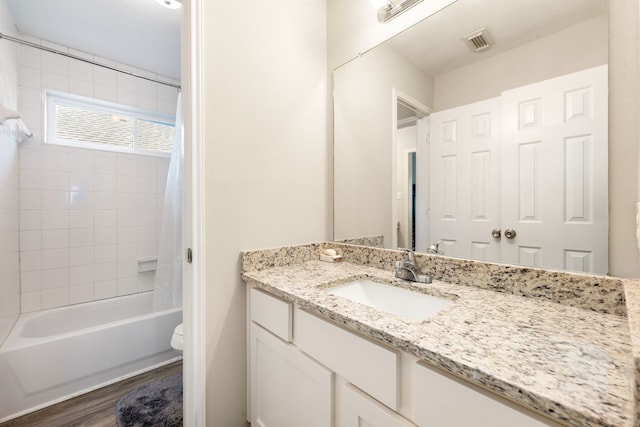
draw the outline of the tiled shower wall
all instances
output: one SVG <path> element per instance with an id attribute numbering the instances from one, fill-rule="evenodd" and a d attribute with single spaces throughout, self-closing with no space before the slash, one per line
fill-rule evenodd
<path id="1" fill-rule="evenodd" d="M 169 158 L 56 146 L 43 143 L 43 90 L 51 89 L 175 115 L 177 95 L 176 89 L 29 47 L 19 46 L 18 106 L 26 123 L 36 135 L 20 145 L 20 264 L 22 313 L 145 291 L 153 289 L 154 272 L 138 273 L 136 259 L 155 255 Z M 156 77 L 152 74 L 70 49 L 73 54 L 134 72 Z M 62 50 L 67 48 L 42 41 L 29 39 Z"/>
<path id="2" fill-rule="evenodd" d="M 8 334 L 20 311 L 19 253 L 19 174 L 18 163 L 19 159 L 18 148 L 15 138 L 10 128 L 15 125 L 15 121 L 7 121 L 5 126 L 0 126 L 0 346 Z M 17 105 L 17 48 L 9 42 L 0 42 L 0 103 L 9 108 L 15 109 Z M 15 34 L 15 28 L 5 0 L 0 0 L 0 31 L 7 34 Z"/>

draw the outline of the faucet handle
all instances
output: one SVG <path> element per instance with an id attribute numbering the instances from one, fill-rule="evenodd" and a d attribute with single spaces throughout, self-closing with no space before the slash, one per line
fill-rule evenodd
<path id="1" fill-rule="evenodd" d="M 404 248 L 398 248 L 398 249 L 403 251 L 405 256 L 406 261 L 407 261 L 413 264 L 416 264 L 416 260 L 414 251 L 412 249 Z"/>

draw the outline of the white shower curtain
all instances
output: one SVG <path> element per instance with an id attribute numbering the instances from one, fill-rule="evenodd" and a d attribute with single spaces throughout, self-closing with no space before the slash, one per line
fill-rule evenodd
<path id="1" fill-rule="evenodd" d="M 162 222 L 160 228 L 153 303 L 154 311 L 163 310 L 182 306 L 182 262 L 183 258 L 182 241 L 182 169 L 184 153 L 183 146 L 183 124 L 181 108 L 181 94 L 178 94 L 174 139 L 167 180 L 162 218 Z"/>

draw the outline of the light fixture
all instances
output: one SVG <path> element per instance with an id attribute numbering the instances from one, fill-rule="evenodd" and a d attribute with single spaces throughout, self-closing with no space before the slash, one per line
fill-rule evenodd
<path id="1" fill-rule="evenodd" d="M 172 9 L 178 9 L 182 7 L 182 0 L 156 0 L 158 3 L 167 8 Z"/>
<path id="2" fill-rule="evenodd" d="M 385 23 L 412 7 L 421 2 L 423 0 L 405 0 L 399 3 L 395 4 L 389 0 L 379 8 L 377 16 L 379 23 Z"/>

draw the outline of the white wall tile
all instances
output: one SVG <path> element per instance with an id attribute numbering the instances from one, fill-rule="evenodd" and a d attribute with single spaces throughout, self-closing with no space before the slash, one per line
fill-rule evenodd
<path id="1" fill-rule="evenodd" d="M 98 84 L 94 84 L 94 96 L 95 98 L 107 101 L 116 102 L 117 98 L 117 92 L 114 87 Z"/>
<path id="2" fill-rule="evenodd" d="M 72 248 L 76 248 L 89 246 L 93 246 L 95 241 L 94 238 L 94 229 L 90 228 L 81 228 L 77 229 L 69 229 L 69 246 Z"/>
<path id="3" fill-rule="evenodd" d="M 118 244 L 137 243 L 137 227 L 118 227 L 117 232 L 117 240 Z"/>
<path id="4" fill-rule="evenodd" d="M 66 76 L 70 75 L 69 74 L 69 58 L 56 54 L 45 51 L 43 51 L 41 57 L 41 69 L 51 73 L 54 73 Z"/>
<path id="5" fill-rule="evenodd" d="M 20 210 L 38 210 L 42 209 L 42 190 L 29 190 L 25 189 L 20 191 Z"/>
<path id="6" fill-rule="evenodd" d="M 60 249 L 69 247 L 69 229 L 53 229 L 49 230 L 42 230 L 42 249 Z"/>
<path id="7" fill-rule="evenodd" d="M 137 160 L 136 158 L 126 158 L 118 157 L 116 165 L 117 171 L 118 176 L 137 176 L 138 171 Z"/>
<path id="8" fill-rule="evenodd" d="M 109 210 L 117 208 L 116 201 L 116 192 L 94 192 L 94 209 L 99 210 Z"/>
<path id="9" fill-rule="evenodd" d="M 33 292 L 25 292 L 21 293 L 21 312 L 24 313 L 34 312 L 42 309 L 42 295 L 41 291 L 35 291 Z"/>
<path id="10" fill-rule="evenodd" d="M 117 191 L 125 193 L 133 193 L 138 191 L 137 186 L 137 176 L 125 176 L 117 175 Z"/>
<path id="11" fill-rule="evenodd" d="M 138 256 L 138 245 L 135 243 L 128 244 L 119 244 L 117 247 L 118 261 L 136 261 Z"/>
<path id="12" fill-rule="evenodd" d="M 95 261 L 95 251 L 97 247 L 91 246 L 84 247 L 70 248 L 70 266 L 74 267 L 75 266 L 93 265 Z M 108 260 L 103 262 L 109 262 Z"/>
<path id="13" fill-rule="evenodd" d="M 148 242 L 139 242 L 138 245 L 138 257 L 143 257 L 156 256 L 157 254 L 157 242 L 155 241 L 150 241 Z"/>
<path id="14" fill-rule="evenodd" d="M 101 228 L 95 228 L 95 246 L 112 245 L 116 245 L 118 242 L 117 236 L 118 238 L 117 228 L 113 227 L 105 227 Z"/>
<path id="15" fill-rule="evenodd" d="M 94 165 L 94 153 L 90 150 L 74 148 L 70 151 L 69 156 L 70 163 L 69 166 L 69 170 L 75 172 L 93 173 Z"/>
<path id="16" fill-rule="evenodd" d="M 94 195 L 96 193 L 89 191 L 72 191 L 70 194 L 70 208 L 74 210 L 93 210 L 95 206 Z"/>
<path id="17" fill-rule="evenodd" d="M 42 270 L 37 270 L 33 271 L 27 271 L 21 273 L 21 291 L 24 292 L 40 291 L 42 288 Z"/>
<path id="18" fill-rule="evenodd" d="M 95 171 L 96 174 L 101 174 L 114 175 L 117 173 L 116 166 L 116 160 L 115 156 L 113 157 L 105 157 L 101 155 L 96 155 L 94 159 Z"/>
<path id="19" fill-rule="evenodd" d="M 94 190 L 97 192 L 116 192 L 117 188 L 117 175 L 94 175 Z"/>
<path id="20" fill-rule="evenodd" d="M 42 269 L 48 269 L 63 268 L 69 265 L 69 249 L 48 249 L 46 250 L 42 250 Z"/>
<path id="21" fill-rule="evenodd" d="M 35 230 L 31 231 L 20 231 L 20 246 L 21 250 L 27 251 L 31 251 L 38 250 L 42 249 L 42 232 L 39 230 Z"/>
<path id="22" fill-rule="evenodd" d="M 20 210 L 20 230 L 38 230 L 42 228 L 42 210 Z"/>
<path id="23" fill-rule="evenodd" d="M 42 206 L 43 210 L 64 210 L 69 209 L 69 191 L 46 190 L 42 190 Z"/>
<path id="24" fill-rule="evenodd" d="M 46 86 L 76 94 L 132 105 L 143 105 L 151 109 L 175 109 L 176 91 L 157 84 L 93 66 L 80 61 L 43 53 L 35 49 L 20 46 L 18 105 L 28 125 L 36 135 L 19 146 L 19 167 L 15 168 L 14 189 L 2 187 L 9 184 L 0 182 L 0 249 L 22 246 L 15 269 L 22 272 L 22 292 L 16 287 L 16 297 L 21 299 L 23 312 L 152 290 L 155 273 L 137 273 L 136 257 L 156 255 L 157 249 L 157 223 L 166 176 L 169 159 L 43 144 L 42 139 L 43 115 L 42 88 Z M 101 58 L 97 61 L 157 77 L 151 73 Z M 14 214 L 3 209 L 3 203 L 13 201 L 16 205 Z M 74 51 L 79 56 L 93 58 L 90 54 Z M 3 283 L 8 283 L 10 276 L 5 274 Z M 1 153 L 0 167 L 4 167 Z M 12 226 L 15 232 L 7 233 Z"/>
<path id="25" fill-rule="evenodd" d="M 136 211 L 138 207 L 138 193 L 118 193 L 116 197 L 117 201 L 116 206 L 118 210 L 127 210 Z"/>
<path id="26" fill-rule="evenodd" d="M 105 281 L 114 280 L 117 278 L 117 263 L 103 263 L 99 264 L 94 264 L 94 280 L 97 282 L 101 282 Z"/>
<path id="27" fill-rule="evenodd" d="M 46 269 L 42 271 L 42 275 L 43 279 L 42 284 L 42 289 L 50 289 L 55 288 L 68 287 L 69 283 L 69 268 L 63 268 Z"/>
<path id="28" fill-rule="evenodd" d="M 142 292 L 151 291 L 154 289 L 155 281 L 155 274 L 152 272 L 145 273 L 140 273 L 138 276 L 138 292 Z"/>
<path id="29" fill-rule="evenodd" d="M 19 61 L 21 65 L 38 69 L 40 69 L 41 65 L 41 53 L 42 51 L 36 48 L 25 45 L 19 45 Z"/>
<path id="30" fill-rule="evenodd" d="M 94 265 L 84 265 L 82 266 L 75 266 L 70 268 L 70 272 L 69 285 L 76 285 L 88 283 L 93 283 L 94 279 Z"/>
<path id="31" fill-rule="evenodd" d="M 78 285 L 71 285 L 69 288 L 69 300 L 70 304 L 75 304 L 92 301 L 94 298 L 94 286 L 93 281 L 91 283 L 87 283 Z"/>
<path id="32" fill-rule="evenodd" d="M 117 211 L 113 210 L 95 210 L 95 228 L 110 227 L 117 227 Z"/>
<path id="33" fill-rule="evenodd" d="M 43 290 L 42 293 L 42 309 L 54 308 L 64 306 L 69 304 L 69 290 L 67 286 L 63 288 L 58 288 Z"/>
<path id="34" fill-rule="evenodd" d="M 42 166 L 42 152 L 39 150 L 28 150 L 20 149 L 20 160 L 19 164 L 21 169 L 34 169 L 41 170 Z"/>
<path id="35" fill-rule="evenodd" d="M 64 152 L 65 147 L 56 147 L 50 144 L 42 153 L 42 166 L 43 170 L 58 171 L 62 171 L 69 172 L 69 155 L 68 150 Z"/>
<path id="36" fill-rule="evenodd" d="M 37 190 L 42 189 L 42 171 L 33 169 L 21 169 L 20 172 L 20 189 L 35 189 Z"/>
<path id="37" fill-rule="evenodd" d="M 94 298 L 97 300 L 103 299 L 110 298 L 117 296 L 117 284 L 116 280 L 109 280 L 105 281 L 96 281 L 94 287 Z"/>
<path id="38" fill-rule="evenodd" d="M 139 176 L 137 179 L 137 188 L 139 193 L 154 194 L 156 193 L 156 184 L 157 180 L 155 177 L 151 177 Z"/>
<path id="39" fill-rule="evenodd" d="M 69 228 L 76 228 L 74 229 L 83 228 L 94 228 L 94 220 L 95 214 L 93 210 L 70 210 L 69 213 Z"/>
<path id="40" fill-rule="evenodd" d="M 41 270 L 42 266 L 42 250 L 36 250 L 32 251 L 20 251 L 20 267 L 21 271 L 30 271 Z"/>
<path id="41" fill-rule="evenodd" d="M 69 173 L 66 171 L 46 170 L 42 172 L 42 188 L 45 190 L 52 190 L 69 191 Z"/>
<path id="42" fill-rule="evenodd" d="M 94 247 L 94 260 L 96 264 L 109 263 L 113 263 L 117 262 L 117 247 L 116 243 L 111 245 L 98 245 Z"/>
<path id="43" fill-rule="evenodd" d="M 119 278 L 117 281 L 117 292 L 119 296 L 132 294 L 137 292 L 137 277 L 127 277 L 123 278 Z"/>
<path id="44" fill-rule="evenodd" d="M 42 225 L 42 229 L 67 229 L 69 226 L 69 212 L 66 210 L 46 210 L 41 213 L 42 219 L 41 221 Z"/>
<path id="45" fill-rule="evenodd" d="M 92 173 L 80 172 L 74 172 L 72 171 L 69 176 L 69 190 L 72 191 L 84 191 L 82 192 L 94 191 L 94 176 Z"/>
<path id="46" fill-rule="evenodd" d="M 67 75 L 63 75 L 46 71 L 42 71 L 41 75 L 41 79 L 42 85 L 45 88 L 58 91 L 67 92 L 69 91 L 69 78 Z"/>

